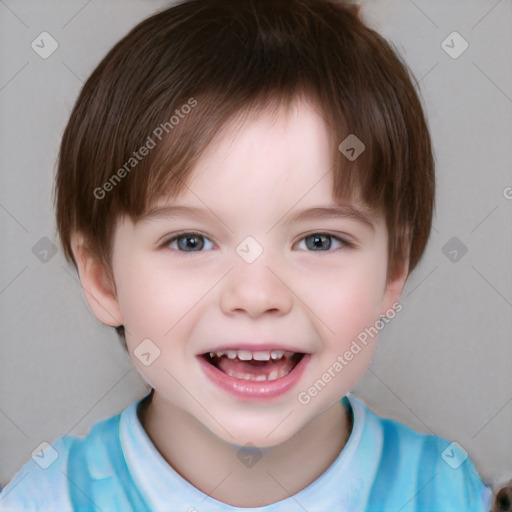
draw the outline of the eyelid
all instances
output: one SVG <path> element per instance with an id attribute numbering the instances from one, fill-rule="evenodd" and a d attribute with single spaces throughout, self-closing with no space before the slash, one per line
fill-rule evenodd
<path id="1" fill-rule="evenodd" d="M 344 247 L 349 248 L 357 248 L 358 245 L 354 239 L 348 235 L 335 233 L 328 231 L 312 231 L 308 233 L 300 235 L 298 239 L 294 244 L 294 246 L 303 241 L 304 239 L 314 235 L 317 235 L 329 237 L 338 241 L 342 246 L 340 249 Z M 333 252 L 337 249 L 333 250 L 321 251 L 305 251 L 308 252 Z"/>
<path id="2" fill-rule="evenodd" d="M 156 245 L 160 248 L 168 248 L 169 244 L 179 238 L 185 235 L 190 235 L 205 238 L 203 239 L 210 241 L 214 245 L 215 245 L 214 241 L 208 236 L 198 231 L 190 230 L 185 230 L 179 232 L 167 235 L 162 237 L 161 241 L 158 241 Z M 175 252 L 179 252 L 187 254 L 187 253 L 196 252 L 202 253 L 206 251 L 182 251 L 171 249 Z"/>
<path id="3" fill-rule="evenodd" d="M 324 236 L 332 238 L 338 241 L 342 246 L 340 249 L 344 247 L 349 248 L 358 248 L 358 243 L 350 235 L 338 233 L 334 233 L 329 231 L 314 230 L 307 233 L 301 234 L 297 240 L 293 244 L 294 247 L 305 239 L 311 236 L 316 235 Z M 185 235 L 189 235 L 201 237 L 215 245 L 215 242 L 207 235 L 199 231 L 191 230 L 185 230 L 174 233 L 162 237 L 162 241 L 157 242 L 157 246 L 163 248 L 168 248 L 169 244 L 179 238 Z M 183 251 L 172 249 L 175 252 L 187 254 L 196 252 L 199 253 L 206 251 Z M 306 251 L 303 252 L 334 252 L 334 250 L 320 251 Z"/>

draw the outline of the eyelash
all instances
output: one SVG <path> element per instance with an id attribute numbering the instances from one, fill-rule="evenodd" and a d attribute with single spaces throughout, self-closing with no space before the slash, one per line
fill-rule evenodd
<path id="1" fill-rule="evenodd" d="M 317 235 L 335 240 L 341 244 L 341 247 L 334 249 L 330 249 L 323 251 L 322 250 L 316 251 L 306 249 L 305 252 L 331 253 L 344 248 L 348 249 L 352 249 L 356 248 L 356 244 L 348 240 L 327 232 L 313 232 L 302 237 L 298 242 L 301 242 L 308 238 Z M 178 249 L 170 248 L 170 244 L 185 236 L 192 237 L 202 238 L 211 242 L 209 238 L 202 234 L 197 232 L 185 232 L 178 233 L 169 238 L 161 244 L 161 247 L 181 254 L 180 256 L 185 254 L 206 252 L 202 250 L 196 251 L 182 251 Z"/>

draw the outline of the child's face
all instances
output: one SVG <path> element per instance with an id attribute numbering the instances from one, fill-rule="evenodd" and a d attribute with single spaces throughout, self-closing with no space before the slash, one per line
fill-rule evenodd
<path id="1" fill-rule="evenodd" d="M 376 321 L 399 297 L 405 276 L 386 285 L 387 255 L 387 232 L 382 216 L 374 220 L 373 228 L 355 216 L 336 217 L 314 216 L 312 209 L 334 207 L 328 131 L 315 109 L 297 102 L 292 110 L 273 117 L 267 111 L 249 119 L 241 128 L 225 131 L 198 164 L 183 196 L 178 200 L 161 203 L 161 208 L 135 224 L 125 218 L 118 226 L 114 240 L 112 265 L 117 291 L 118 316 L 127 329 L 127 346 L 137 367 L 162 400 L 185 411 L 223 439 L 231 443 L 270 446 L 289 439 L 314 418 L 324 412 L 354 387 L 370 365 L 376 339 L 371 340 L 349 359 L 344 356 L 357 336 Z M 243 359 L 248 353 L 231 352 L 213 361 L 223 370 L 214 367 L 203 355 L 225 350 L 286 351 L 284 358 L 262 362 L 245 362 L 227 357 L 236 354 Z M 147 367 L 133 353 L 146 338 L 159 348 L 160 355 Z M 156 355 L 156 349 L 146 342 L 142 360 L 147 363 Z M 291 369 L 297 358 L 287 352 L 305 354 L 299 364 Z M 179 204 L 184 209 L 173 213 L 168 208 Z M 183 233 L 196 233 L 176 239 L 170 239 Z M 317 383 L 317 391 L 308 391 Z"/>

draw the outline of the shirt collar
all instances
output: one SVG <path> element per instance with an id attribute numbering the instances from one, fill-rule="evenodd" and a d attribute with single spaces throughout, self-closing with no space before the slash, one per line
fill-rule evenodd
<path id="1" fill-rule="evenodd" d="M 282 501 L 264 507 L 242 508 L 246 512 L 259 512 L 268 511 L 277 512 L 302 511 L 349 510 L 353 512 L 360 510 L 370 489 L 376 469 L 376 456 L 380 451 L 378 432 L 369 432 L 367 425 L 367 407 L 350 393 L 341 401 L 352 410 L 353 424 L 350 436 L 342 451 L 328 469 L 317 479 L 301 491 Z M 168 510 L 172 500 L 172 510 L 194 511 L 207 510 L 211 512 L 236 511 L 241 509 L 226 504 L 212 498 L 195 487 L 174 470 L 165 460 L 153 444 L 138 418 L 136 409 L 146 397 L 128 406 L 121 414 L 120 427 L 121 443 L 128 468 L 135 484 L 151 510 L 158 511 Z"/>

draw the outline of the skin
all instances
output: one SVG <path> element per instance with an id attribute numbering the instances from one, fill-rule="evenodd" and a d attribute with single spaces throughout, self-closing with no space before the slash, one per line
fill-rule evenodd
<path id="1" fill-rule="evenodd" d="M 375 322 L 398 301 L 407 276 L 406 266 L 386 283 L 388 234 L 382 214 L 374 219 L 373 228 L 354 217 L 290 220 L 298 210 L 334 204 L 328 128 L 313 106 L 297 100 L 289 110 L 263 111 L 247 119 L 242 125 L 229 124 L 199 162 L 182 197 L 160 203 L 160 207 L 177 204 L 204 208 L 204 217 L 150 216 L 135 223 L 120 217 L 115 233 L 112 258 L 113 283 L 100 263 L 83 249 L 83 239 L 77 234 L 74 238 L 74 251 L 87 300 L 99 321 L 112 326 L 123 324 L 127 331 L 127 345 L 136 367 L 155 391 L 153 401 L 139 409 L 139 418 L 152 441 L 169 464 L 193 485 L 218 500 L 239 507 L 264 506 L 289 497 L 309 485 L 329 467 L 343 449 L 351 430 L 350 420 L 339 400 L 356 385 L 370 365 L 376 340 L 372 340 L 307 405 L 298 402 L 297 393 L 308 389 L 349 347 L 358 334 Z M 196 355 L 232 342 L 236 349 L 236 340 L 255 343 L 270 340 L 288 344 L 312 355 L 299 383 L 290 391 L 266 403 L 239 399 L 209 383 L 200 368 Z M 236 253 L 236 247 L 249 235 L 263 247 L 263 253 L 250 265 Z M 160 355 L 150 366 L 144 366 L 132 352 L 147 337 L 160 349 Z M 251 469 L 244 466 L 235 455 L 247 442 L 258 446 L 263 456 Z M 173 235 L 185 232 L 199 233 L 206 238 L 193 241 L 197 250 L 181 250 L 177 239 L 165 244 Z M 311 250 L 306 241 L 318 234 L 330 233 L 319 250 Z"/>

